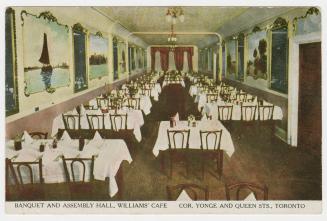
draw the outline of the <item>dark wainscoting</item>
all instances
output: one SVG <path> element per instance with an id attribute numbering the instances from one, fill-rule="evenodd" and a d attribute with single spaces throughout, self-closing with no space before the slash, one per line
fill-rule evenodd
<path id="1" fill-rule="evenodd" d="M 53 119 L 60 114 L 66 112 L 83 103 L 85 103 L 97 96 L 105 92 L 113 89 L 118 87 L 126 82 L 126 81 L 134 79 L 144 73 L 139 73 L 141 74 L 136 74 L 127 78 L 95 89 L 91 91 L 58 104 L 56 104 L 48 108 L 39 111 L 6 124 L 6 138 L 10 139 L 19 134 L 25 131 L 30 132 L 36 131 L 45 132 L 51 133 Z"/>
<path id="2" fill-rule="evenodd" d="M 273 104 L 278 106 L 282 108 L 283 114 L 283 120 L 279 123 L 277 125 L 278 127 L 286 132 L 287 132 L 287 128 L 288 110 L 288 99 L 284 97 L 273 94 L 266 91 L 249 86 L 240 82 L 235 81 L 224 78 L 223 81 L 230 85 L 241 89 L 247 92 L 256 96 L 260 99 L 263 99 Z"/>

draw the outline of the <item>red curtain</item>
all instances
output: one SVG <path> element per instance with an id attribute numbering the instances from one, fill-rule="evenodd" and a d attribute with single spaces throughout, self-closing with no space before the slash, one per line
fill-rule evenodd
<path id="1" fill-rule="evenodd" d="M 184 53 L 186 50 L 187 54 L 187 55 L 189 70 L 192 71 L 193 69 L 192 56 L 193 58 L 193 47 L 177 47 L 175 48 L 174 57 L 176 68 L 179 72 L 183 69 Z M 152 47 L 151 50 L 151 70 L 154 71 L 155 69 L 155 54 L 158 50 L 160 53 L 160 58 L 161 66 L 162 70 L 166 72 L 168 70 L 169 62 L 169 47 Z"/>
<path id="2" fill-rule="evenodd" d="M 151 50 L 151 70 L 154 71 L 155 69 L 155 54 L 158 50 L 160 53 L 160 57 L 161 69 L 166 72 L 168 70 L 169 54 L 169 48 L 167 47 L 152 47 Z"/>
<path id="3" fill-rule="evenodd" d="M 184 57 L 184 52 L 183 48 L 179 47 L 177 47 L 176 49 L 175 47 L 174 55 L 174 59 L 176 68 L 178 71 L 182 71 L 183 67 Z"/>

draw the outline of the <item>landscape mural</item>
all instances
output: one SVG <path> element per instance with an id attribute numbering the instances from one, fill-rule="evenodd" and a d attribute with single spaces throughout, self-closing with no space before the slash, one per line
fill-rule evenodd
<path id="1" fill-rule="evenodd" d="M 90 34 L 89 37 L 89 78 L 92 79 L 98 78 L 103 76 L 108 75 L 108 59 L 107 55 L 108 51 L 108 39 L 92 34 Z"/>
<path id="2" fill-rule="evenodd" d="M 247 76 L 251 76 L 255 79 L 261 78 L 265 80 L 267 80 L 267 48 L 266 31 L 260 31 L 250 34 L 248 37 L 248 53 L 247 58 L 248 58 L 246 70 L 246 74 Z"/>
<path id="3" fill-rule="evenodd" d="M 69 51 L 66 50 L 70 48 L 69 39 L 69 31 L 68 27 L 55 22 L 26 13 L 21 15 L 23 19 L 24 63 L 25 96 L 35 93 L 45 91 L 52 93 L 59 87 L 67 86 L 70 84 L 69 73 Z"/>
<path id="4" fill-rule="evenodd" d="M 228 77 L 235 78 L 237 64 L 236 66 L 236 41 L 234 40 L 231 40 L 226 43 L 227 48 L 227 71 Z"/>

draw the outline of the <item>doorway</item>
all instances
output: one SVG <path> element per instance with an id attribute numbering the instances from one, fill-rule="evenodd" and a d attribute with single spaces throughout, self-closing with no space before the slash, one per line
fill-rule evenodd
<path id="1" fill-rule="evenodd" d="M 321 105 L 321 42 L 315 42 L 317 43 L 299 44 L 299 92 L 298 115 L 298 146 L 300 147 L 309 149 L 315 153 L 321 154 L 321 144 L 322 128 Z"/>

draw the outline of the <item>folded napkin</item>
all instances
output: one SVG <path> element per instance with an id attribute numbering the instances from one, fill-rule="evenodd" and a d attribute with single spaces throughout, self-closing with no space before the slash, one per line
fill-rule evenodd
<path id="1" fill-rule="evenodd" d="M 71 112 L 72 115 L 78 115 L 78 113 L 75 107 Z"/>
<path id="2" fill-rule="evenodd" d="M 90 142 L 83 148 L 101 148 L 104 142 L 103 138 L 102 138 L 98 132 L 97 130 L 92 140 L 90 140 Z"/>
<path id="3" fill-rule="evenodd" d="M 177 201 L 193 201 L 190 197 L 184 189 L 176 200 Z"/>
<path id="4" fill-rule="evenodd" d="M 80 107 L 80 113 L 81 115 L 85 115 L 86 113 L 86 112 L 85 108 L 83 104 L 81 104 Z"/>
<path id="5" fill-rule="evenodd" d="M 30 148 L 26 148 L 19 151 L 18 157 L 13 161 L 18 162 L 33 162 L 37 161 L 42 157 L 42 153 L 36 150 Z"/>
<path id="6" fill-rule="evenodd" d="M 179 121 L 179 115 L 178 111 L 175 115 L 174 117 L 173 115 L 173 117 L 176 123 L 177 122 Z"/>
<path id="7" fill-rule="evenodd" d="M 62 136 L 59 140 L 57 145 L 59 146 L 63 146 L 71 144 L 72 140 L 68 133 L 66 132 L 68 131 L 64 131 L 63 135 Z"/>
<path id="8" fill-rule="evenodd" d="M 22 144 L 22 149 L 31 148 L 38 150 L 39 150 L 39 146 L 37 142 L 35 142 L 31 136 L 25 131 L 24 132 L 22 139 L 21 146 Z"/>
<path id="9" fill-rule="evenodd" d="M 29 144 L 33 143 L 34 140 L 33 139 L 28 133 L 29 132 L 24 131 L 22 138 L 22 143 Z"/>
<path id="10" fill-rule="evenodd" d="M 257 199 L 255 197 L 254 193 L 252 192 L 243 200 L 246 201 L 256 201 Z"/>

